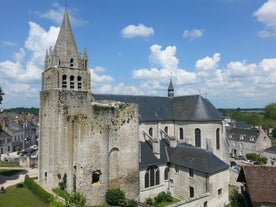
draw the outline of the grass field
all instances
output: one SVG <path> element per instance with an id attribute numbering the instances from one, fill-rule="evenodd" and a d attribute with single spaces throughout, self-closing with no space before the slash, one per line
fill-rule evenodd
<path id="1" fill-rule="evenodd" d="M 0 193 L 0 206 L 7 207 L 33 207 L 31 206 L 38 207 L 47 207 L 48 205 L 42 201 L 27 188 L 26 187 L 18 188 L 16 186 L 12 186 L 6 189 L 5 188 L 5 193 Z"/>

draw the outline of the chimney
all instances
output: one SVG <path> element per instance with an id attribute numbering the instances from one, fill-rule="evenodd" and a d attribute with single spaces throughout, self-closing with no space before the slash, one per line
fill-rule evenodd
<path id="1" fill-rule="evenodd" d="M 236 128 L 236 122 L 232 122 L 232 128 Z"/>
<path id="2" fill-rule="evenodd" d="M 153 139 L 151 140 L 152 142 L 153 153 L 157 156 L 160 156 L 160 144 L 158 139 Z"/>
<path id="3" fill-rule="evenodd" d="M 171 147 L 175 148 L 177 145 L 177 141 L 175 137 L 170 137 L 169 139 L 170 143 L 169 141 L 170 145 L 170 147 Z"/>

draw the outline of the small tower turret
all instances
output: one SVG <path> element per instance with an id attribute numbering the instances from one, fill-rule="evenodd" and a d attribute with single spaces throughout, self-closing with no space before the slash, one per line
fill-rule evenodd
<path id="1" fill-rule="evenodd" d="M 174 97 L 174 89 L 172 81 L 172 79 L 171 77 L 168 89 L 168 97 Z"/>

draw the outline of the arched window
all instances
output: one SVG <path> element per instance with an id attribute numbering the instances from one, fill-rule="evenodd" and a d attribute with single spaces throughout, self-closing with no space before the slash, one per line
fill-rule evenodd
<path id="1" fill-rule="evenodd" d="M 81 76 L 78 76 L 77 78 L 78 84 L 77 82 L 78 86 L 78 89 L 81 89 L 82 87 L 82 81 L 81 83 L 82 79 Z"/>
<path id="2" fill-rule="evenodd" d="M 64 75 L 62 77 L 62 88 L 67 88 L 67 77 L 68 76 Z"/>
<path id="3" fill-rule="evenodd" d="M 168 135 L 168 128 L 167 125 L 164 129 L 164 130 Z"/>
<path id="4" fill-rule="evenodd" d="M 220 130 L 218 127 L 216 130 L 216 149 L 220 149 Z"/>
<path id="5" fill-rule="evenodd" d="M 201 130 L 198 128 L 196 128 L 195 131 L 195 146 L 197 147 L 201 147 Z"/>
<path id="6" fill-rule="evenodd" d="M 74 76 L 72 74 L 70 77 L 70 89 L 74 89 Z"/>
<path id="7" fill-rule="evenodd" d="M 73 67 L 74 65 L 74 59 L 72 57 L 70 60 L 70 67 Z"/>
<path id="8" fill-rule="evenodd" d="M 169 167 L 166 167 L 164 171 L 164 180 L 168 180 L 169 178 Z"/>
<path id="9" fill-rule="evenodd" d="M 153 128 L 151 126 L 149 129 L 149 134 L 152 138 L 153 134 Z"/>
<path id="10" fill-rule="evenodd" d="M 158 167 L 156 166 L 152 166 L 148 168 L 145 174 L 145 188 L 153 186 L 161 184 L 160 183 L 160 172 Z"/>
<path id="11" fill-rule="evenodd" d="M 184 138 L 184 131 L 182 127 L 180 127 L 179 130 L 179 137 L 182 141 Z"/>

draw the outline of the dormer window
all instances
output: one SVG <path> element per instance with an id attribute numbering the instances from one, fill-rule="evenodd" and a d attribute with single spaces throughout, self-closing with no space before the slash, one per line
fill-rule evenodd
<path id="1" fill-rule="evenodd" d="M 74 59 L 72 57 L 70 60 L 70 67 L 73 67 L 74 65 Z"/>
<path id="2" fill-rule="evenodd" d="M 240 140 L 243 140 L 245 137 L 245 135 L 240 135 Z"/>
<path id="3" fill-rule="evenodd" d="M 251 136 L 250 139 L 250 141 L 254 141 L 254 136 Z"/>

